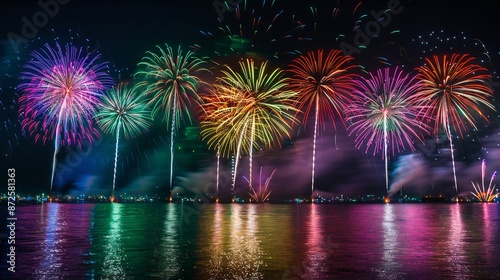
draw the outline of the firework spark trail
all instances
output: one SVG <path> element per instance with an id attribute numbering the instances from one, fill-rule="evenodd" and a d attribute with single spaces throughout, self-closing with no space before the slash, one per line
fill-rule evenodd
<path id="1" fill-rule="evenodd" d="M 67 96 L 65 96 L 58 115 L 58 119 L 56 127 L 56 131 L 54 145 L 53 162 L 52 166 L 51 179 L 51 189 L 50 189 L 52 192 L 53 185 L 53 181 L 55 173 L 56 164 L 57 160 L 57 154 L 59 150 L 59 137 L 60 123 L 62 119 L 62 115 L 64 111 L 66 108 L 66 104 Z"/>
<path id="2" fill-rule="evenodd" d="M 23 92 L 19 99 L 19 117 L 21 121 L 23 131 L 28 129 L 30 136 L 34 136 L 36 142 L 41 141 L 45 144 L 49 140 L 54 140 L 54 154 L 52 162 L 51 187 L 52 192 L 58 150 L 63 145 L 80 145 L 84 139 L 91 142 L 100 134 L 93 126 L 93 117 L 102 92 L 115 83 L 107 72 L 108 64 L 98 62 L 100 55 L 92 53 L 85 54 L 82 49 L 69 44 L 62 46 L 58 44 L 53 47 L 46 43 L 42 49 L 31 53 L 32 58 L 23 66 L 26 70 L 21 73 L 20 79 L 28 81 L 20 84 L 18 88 Z"/>
<path id="3" fill-rule="evenodd" d="M 484 193 L 484 180 L 486 168 L 486 161 L 484 160 L 482 162 L 481 175 L 482 181 L 483 191 Z"/>
<path id="4" fill-rule="evenodd" d="M 118 156 L 119 137 L 120 134 L 121 120 L 119 120 L 118 123 L 116 130 L 116 141 L 115 148 L 114 167 L 113 183 L 112 188 L 112 195 L 114 196 L 116 181 L 117 166 Z"/>
<path id="5" fill-rule="evenodd" d="M 383 117 L 384 142 L 384 152 L 385 170 L 386 192 L 388 191 L 389 185 L 388 166 L 388 141 L 387 122 L 387 114 L 388 114 L 387 110 L 383 110 L 384 118 Z"/>
<path id="6" fill-rule="evenodd" d="M 242 143 L 244 137 L 244 133 L 241 133 L 240 135 L 236 149 L 235 163 L 233 180 L 232 185 L 232 191 L 234 192 L 237 175 L 237 174 L 239 159 L 241 155 L 240 154 Z M 248 124 L 248 122 L 246 121 L 242 129 L 243 132 L 246 132 L 246 128 Z M 249 139 L 245 139 L 245 141 L 251 142 Z M 250 143 L 249 146 L 251 149 Z M 250 148 L 249 152 L 250 154 L 250 150 L 251 150 Z"/>
<path id="7" fill-rule="evenodd" d="M 169 185 L 172 190 L 173 187 L 173 170 L 174 150 L 174 140 L 175 132 L 174 134 L 175 128 L 175 117 L 173 117 L 171 123 L 171 127 L 170 146 L 170 172 Z M 172 110 L 175 110 L 177 101 L 176 95 L 174 95 L 173 98 L 174 99 L 173 103 Z M 170 200 L 172 200 L 172 195 L 171 193 Z"/>
<path id="8" fill-rule="evenodd" d="M 449 139 L 450 143 L 450 147 L 452 166 L 453 176 L 454 180 L 454 184 L 456 192 L 458 192 L 457 182 L 456 171 L 455 159 L 454 152 L 454 148 L 453 141 L 449 124 L 449 123 L 448 119 L 446 122 L 447 132 L 447 138 Z"/>
<path id="9" fill-rule="evenodd" d="M 220 168 L 220 153 L 218 148 L 217 152 L 217 156 L 216 171 L 216 199 L 218 199 L 219 191 L 219 186 Z"/>
<path id="10" fill-rule="evenodd" d="M 251 189 L 253 185 L 252 184 L 252 173 L 253 155 L 253 147 L 252 149 L 254 138 L 255 140 L 255 125 L 256 121 L 255 119 L 255 115 L 253 115 L 252 125 L 251 132 L 250 140 L 250 144 L 249 151 L 250 149 L 249 160 L 249 186 Z"/>
<path id="11" fill-rule="evenodd" d="M 316 155 L 317 132 L 318 124 L 319 104 L 319 99 L 317 96 L 316 100 L 315 111 L 315 118 L 314 129 L 313 142 L 312 161 L 311 181 L 311 197 L 313 196 L 314 192 L 315 169 Z M 311 202 L 313 201 L 311 198 Z"/>
<path id="12" fill-rule="evenodd" d="M 55 174 L 55 170 L 57 159 L 57 154 L 59 150 L 59 134 L 58 132 L 60 128 L 60 122 L 63 110 L 66 105 L 66 98 L 65 98 L 62 105 L 58 115 L 58 120 L 56 127 L 56 131 L 54 145 L 53 161 L 52 166 L 51 179 L 50 190 L 52 191 L 54 175 Z"/>

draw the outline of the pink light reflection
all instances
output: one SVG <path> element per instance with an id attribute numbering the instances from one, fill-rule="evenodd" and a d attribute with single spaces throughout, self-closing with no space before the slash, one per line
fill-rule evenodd
<path id="1" fill-rule="evenodd" d="M 327 263 L 328 247 L 329 238 L 325 238 L 321 222 L 322 217 L 321 217 L 319 209 L 322 205 L 313 204 L 310 205 L 310 217 L 306 222 L 306 255 L 302 267 L 304 275 L 301 275 L 306 279 L 314 279 L 326 273 L 328 268 Z"/>
<path id="2" fill-rule="evenodd" d="M 447 239 L 448 254 L 446 255 L 446 259 L 448 263 L 448 267 L 453 270 L 453 275 L 467 275 L 470 273 L 469 268 L 468 261 L 465 254 L 464 247 L 464 239 L 465 235 L 461 212 L 461 204 L 457 203 L 450 206 L 450 216 L 449 235 Z"/>

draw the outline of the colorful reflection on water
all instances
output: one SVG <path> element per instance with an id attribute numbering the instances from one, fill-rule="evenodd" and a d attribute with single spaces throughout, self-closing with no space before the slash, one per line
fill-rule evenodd
<path id="1" fill-rule="evenodd" d="M 368 204 L 364 205 L 272 204 L 122 204 L 118 203 L 100 204 L 72 204 L 48 203 L 37 205 L 26 205 L 18 208 L 18 223 L 16 229 L 17 271 L 14 279 L 274 279 L 321 279 L 344 278 L 369 279 L 499 279 L 498 256 L 500 245 L 500 205 L 491 203 Z M 10 275 L 3 269 L 2 280 Z"/>

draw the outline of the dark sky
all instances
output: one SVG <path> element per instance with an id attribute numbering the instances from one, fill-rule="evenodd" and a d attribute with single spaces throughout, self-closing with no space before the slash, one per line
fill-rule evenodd
<path id="1" fill-rule="evenodd" d="M 116 79 L 129 77 L 147 50 L 153 50 L 156 44 L 181 45 L 186 51 L 196 44 L 202 47 L 201 55 L 213 55 L 210 50 L 214 41 L 207 40 L 199 31 L 210 32 L 218 39 L 222 38 L 213 1 L 95 1 L 73 0 L 57 1 L 10 1 L 0 5 L 0 70 L 0 121 L 1 173 L 14 166 L 17 171 L 18 192 L 40 192 L 49 190 L 53 144 L 34 144 L 32 139 L 21 132 L 17 117 L 17 77 L 30 52 L 47 42 L 57 40 L 97 46 L 103 58 L 111 63 Z M 305 51 L 319 47 L 336 49 L 339 45 L 338 34 L 344 34 L 343 41 L 355 45 L 354 26 L 373 22 L 373 16 L 391 5 L 399 6 L 400 12 L 392 15 L 391 19 L 355 58 L 369 70 L 389 65 L 402 65 L 410 69 L 420 64 L 422 56 L 431 52 L 448 52 L 450 47 L 489 59 L 485 64 L 495 71 L 498 64 L 500 45 L 497 34 L 497 14 L 491 3 L 483 0 L 470 2 L 420 1 L 366 1 L 359 5 L 357 1 L 276 1 L 276 6 L 263 11 L 263 22 L 269 22 L 277 12 L 283 11 L 268 36 L 254 37 L 252 52 L 266 53 L 294 50 Z M 353 148 L 353 139 L 348 137 L 341 126 L 337 135 L 331 130 L 324 133 L 319 144 L 321 162 L 318 166 L 317 189 L 336 193 L 380 193 L 384 191 L 383 167 L 379 156 L 366 155 Z M 132 191 L 139 184 L 148 190 L 164 187 L 168 173 L 168 135 L 159 123 L 150 134 L 131 142 L 123 143 L 123 161 L 119 183 Z M 83 191 L 108 189 L 113 161 L 113 137 L 104 137 L 100 145 L 94 145 L 89 153 L 76 153 L 70 148 L 60 155 L 61 162 L 72 168 L 66 170 L 68 175 L 57 185 L 58 189 Z M 306 194 L 310 184 L 309 169 L 303 166 L 308 163 L 310 133 L 306 132 L 295 139 L 295 146 L 262 154 L 258 157 L 268 174 L 272 171 L 271 161 L 278 169 L 274 180 L 283 183 L 282 193 Z M 499 118 L 494 113 L 492 125 L 460 143 L 459 166 L 464 176 L 462 189 L 470 188 L 471 177 L 479 174 L 480 159 L 488 158 L 478 141 L 489 135 L 489 140 L 481 143 L 493 149 L 498 141 L 494 129 Z M 203 179 L 213 165 L 210 153 L 203 153 L 204 147 L 195 141 L 186 141 L 188 148 L 203 154 L 203 159 L 180 153 L 177 162 L 180 184 Z M 435 150 L 429 151 L 427 147 L 417 151 L 416 156 L 424 158 L 415 169 L 433 178 L 452 177 L 438 143 L 434 143 Z M 14 35 L 23 37 L 24 17 L 32 23 L 35 15 L 44 14 L 40 3 L 58 3 L 52 15 L 34 31 L 35 39 L 28 38 L 20 43 L 18 54 L 8 38 Z M 423 181 L 416 172 L 408 180 L 414 182 L 416 195 L 434 191 L 432 184 L 449 191 L 450 180 Z M 412 160 L 410 152 L 394 157 L 390 167 L 394 172 L 406 168 L 404 164 Z M 228 26 L 239 26 L 232 11 L 220 12 Z M 309 42 L 287 41 L 281 37 L 289 34 L 294 38 L 311 38 Z M 299 19 L 306 26 L 301 30 L 293 30 L 293 19 Z M 287 64 L 293 55 L 279 54 L 279 63 Z M 493 159 L 489 161 L 491 173 L 497 165 Z M 483 47 L 476 46 L 481 41 L 489 52 L 486 57 Z M 339 8 L 337 16 L 331 17 L 335 7 Z M 270 37 L 278 38 L 277 43 L 270 43 Z M 395 173 L 392 180 L 403 179 Z M 155 164 L 166 166 L 160 170 Z M 258 5 L 249 1 L 249 6 Z M 44 21 L 43 15 L 37 20 Z M 77 155 L 71 160 L 70 154 Z M 439 46 L 431 51 L 433 45 Z"/>

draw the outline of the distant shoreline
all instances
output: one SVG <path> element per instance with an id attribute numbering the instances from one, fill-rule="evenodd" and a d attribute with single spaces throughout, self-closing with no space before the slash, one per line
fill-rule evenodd
<path id="1" fill-rule="evenodd" d="M 444 198 L 434 197 L 432 198 L 423 198 L 419 200 L 411 201 L 405 201 L 394 199 L 388 202 L 382 200 L 366 201 L 345 201 L 313 202 L 307 201 L 300 202 L 290 201 L 277 201 L 255 202 L 241 201 L 239 202 L 223 201 L 216 202 L 215 200 L 195 201 L 187 201 L 175 200 L 171 202 L 164 200 L 140 201 L 116 201 L 112 202 L 108 200 L 85 200 L 79 201 L 71 200 L 47 201 L 25 200 L 18 200 L 16 206 L 21 206 L 41 204 L 109 204 L 113 203 L 120 204 L 183 204 L 190 205 L 219 204 L 264 204 L 276 205 L 297 204 L 339 205 L 348 205 L 356 204 L 360 205 L 365 204 L 453 204 L 460 203 L 458 204 L 482 203 L 491 204 L 500 203 L 499 199 L 489 202 L 483 202 L 476 200 L 469 199 L 460 201 L 458 202 L 452 201 L 452 198 Z M 1 198 L 0 205 L 7 205 L 7 200 Z"/>

